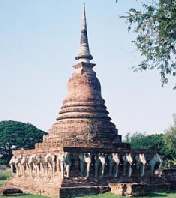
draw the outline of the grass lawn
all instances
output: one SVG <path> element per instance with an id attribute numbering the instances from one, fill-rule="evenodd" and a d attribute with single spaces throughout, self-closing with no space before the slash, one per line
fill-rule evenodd
<path id="1" fill-rule="evenodd" d="M 149 195 L 144 197 L 137 197 L 140 198 L 176 198 L 176 193 L 153 193 Z M 104 193 L 106 194 L 94 195 L 90 196 L 78 197 L 76 198 L 125 198 L 121 196 L 117 196 L 110 193 Z M 23 198 L 46 198 L 48 197 L 38 195 L 34 195 L 26 194 L 27 195 L 13 196 L 0 196 L 0 197 L 5 198 L 9 197 L 10 198 L 18 198 L 16 197 Z"/>
<path id="2" fill-rule="evenodd" d="M 176 192 L 174 193 L 151 193 L 150 195 L 143 197 L 136 197 L 139 198 L 176 198 Z M 124 198 L 124 196 L 117 196 L 110 193 L 106 193 L 104 194 L 92 196 L 86 196 L 82 198 Z"/>
<path id="3" fill-rule="evenodd" d="M 6 180 L 0 180 L 0 186 L 1 188 Z"/>
<path id="4" fill-rule="evenodd" d="M 144 197 L 137 197 L 140 198 L 176 198 L 176 193 L 153 193 L 149 195 Z M 80 197 L 83 198 L 125 198 L 121 196 L 117 196 L 110 193 L 105 193 L 105 194 L 90 196 Z M 47 197 L 36 195 L 20 195 L 22 196 L 17 196 L 20 198 L 47 198 Z M 6 198 L 8 197 L 11 198 L 16 198 L 18 197 L 16 196 L 0 196 Z"/>
<path id="5" fill-rule="evenodd" d="M 13 196 L 0 196 L 0 197 L 5 198 L 48 198 L 43 196 L 37 195 L 33 195 L 25 194 L 27 195 Z"/>

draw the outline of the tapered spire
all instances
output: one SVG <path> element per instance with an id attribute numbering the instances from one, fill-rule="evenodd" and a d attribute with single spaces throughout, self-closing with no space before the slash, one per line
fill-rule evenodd
<path id="1" fill-rule="evenodd" d="M 87 30 L 87 24 L 86 17 L 85 4 L 84 4 L 82 17 L 81 22 L 81 38 L 79 52 L 78 56 L 77 56 L 74 58 L 80 62 L 84 62 L 89 63 L 93 58 L 93 57 L 90 53 L 89 45 L 88 41 Z"/>

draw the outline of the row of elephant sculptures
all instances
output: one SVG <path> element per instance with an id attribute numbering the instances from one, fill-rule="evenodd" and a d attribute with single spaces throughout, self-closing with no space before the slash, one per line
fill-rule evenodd
<path id="1" fill-rule="evenodd" d="M 162 160 L 159 154 L 157 152 L 148 163 L 143 152 L 134 156 L 130 153 L 124 154 L 121 159 L 118 153 L 105 154 L 103 153 L 94 154 L 88 153 L 81 153 L 76 155 L 79 162 L 80 175 L 83 176 L 89 177 L 92 163 L 94 160 L 94 169 L 95 177 L 104 176 L 105 172 L 105 168 L 108 164 L 108 173 L 109 177 L 117 177 L 119 174 L 119 167 L 122 162 L 123 166 L 123 175 L 128 177 L 132 176 L 134 160 L 140 176 L 141 177 L 145 176 L 145 167 L 149 164 L 151 173 L 153 174 L 155 170 L 156 164 L 158 164 L 159 170 L 162 164 Z M 8 164 L 11 166 L 12 172 L 15 172 L 17 176 L 39 176 L 41 175 L 54 177 L 56 172 L 62 177 L 70 177 L 70 171 L 72 164 L 72 154 L 67 152 L 62 153 L 54 153 L 56 154 L 49 153 L 45 155 L 33 154 L 29 156 L 17 155 L 19 156 L 13 156 Z"/>
<path id="2" fill-rule="evenodd" d="M 101 165 L 101 176 L 104 176 L 105 170 L 106 165 L 108 164 L 108 172 L 109 177 L 117 177 L 119 174 L 119 168 L 121 161 L 120 156 L 118 153 L 106 154 L 101 153 L 97 155 L 95 155 L 95 177 L 99 177 L 99 169 Z M 139 174 L 142 178 L 145 174 L 145 168 L 147 165 L 147 161 L 143 152 L 133 157 L 131 153 L 126 153 L 126 154 L 122 156 L 123 171 L 123 175 L 126 176 L 130 177 L 132 176 L 134 161 L 135 159 L 136 164 L 136 168 L 140 171 Z M 85 162 L 86 164 L 86 177 L 89 177 L 90 171 L 91 159 L 91 154 L 89 153 L 79 154 L 80 162 L 81 175 L 84 175 L 85 167 Z M 160 170 L 161 169 L 162 161 L 161 157 L 157 152 L 148 163 L 149 167 L 150 165 L 150 171 L 152 175 L 155 172 L 156 164 L 158 164 L 158 170 Z"/>

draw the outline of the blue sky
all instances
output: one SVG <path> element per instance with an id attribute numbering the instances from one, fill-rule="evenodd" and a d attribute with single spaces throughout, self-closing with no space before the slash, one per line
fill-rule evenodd
<path id="1" fill-rule="evenodd" d="M 6 120 L 11 119 L 31 123 L 42 129 L 47 130 L 55 120 L 57 114 L 62 104 L 63 99 L 66 94 L 66 83 L 72 72 L 72 67 L 75 63 L 74 58 L 78 51 L 80 36 L 80 17 L 83 1 L 79 0 L 15 0 L 0 0 L 0 88 L 1 92 L 0 103 L 0 120 Z M 131 42 L 135 35 L 128 33 L 126 23 L 118 17 L 131 7 L 136 5 L 136 1 L 126 0 L 119 1 L 119 5 L 115 5 L 115 0 L 85 0 L 87 11 L 89 40 L 91 52 L 94 56 L 94 61 L 97 65 L 95 69 L 102 86 L 102 94 L 106 101 L 107 106 L 113 121 L 116 124 L 120 134 L 124 134 L 128 132 L 143 131 L 150 133 L 161 132 L 172 124 L 172 114 L 176 112 L 176 93 L 168 86 L 162 89 L 159 79 L 159 75 L 155 72 L 133 73 L 130 67 L 140 62 L 141 58 L 135 47 Z"/>

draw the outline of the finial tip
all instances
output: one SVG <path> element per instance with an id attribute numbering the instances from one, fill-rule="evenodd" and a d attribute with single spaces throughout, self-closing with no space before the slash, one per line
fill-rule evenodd
<path id="1" fill-rule="evenodd" d="M 84 1 L 83 6 L 83 10 L 85 16 L 86 8 L 86 3 Z"/>
<path id="2" fill-rule="evenodd" d="M 79 53 L 77 57 L 76 56 L 76 60 L 79 60 L 81 62 L 91 62 L 89 61 L 93 59 L 93 58 L 91 54 L 90 53 L 88 40 L 87 31 L 87 25 L 86 16 L 85 3 L 83 3 L 83 11 L 81 21 L 81 40 L 80 44 Z"/>

